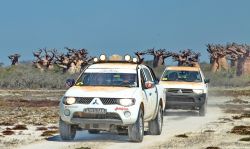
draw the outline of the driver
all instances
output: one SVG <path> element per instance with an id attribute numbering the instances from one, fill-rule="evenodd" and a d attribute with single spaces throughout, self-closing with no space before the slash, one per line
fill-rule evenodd
<path id="1" fill-rule="evenodd" d="M 134 76 L 130 74 L 124 74 L 122 75 L 123 83 L 126 84 L 130 84 L 134 83 Z"/>
<path id="2" fill-rule="evenodd" d="M 105 85 L 105 78 L 103 74 L 99 73 L 98 73 L 96 74 L 95 75 L 95 85 Z"/>

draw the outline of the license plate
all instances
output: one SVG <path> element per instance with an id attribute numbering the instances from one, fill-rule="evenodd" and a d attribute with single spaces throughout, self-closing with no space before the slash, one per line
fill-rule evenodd
<path id="1" fill-rule="evenodd" d="M 84 109 L 85 114 L 86 113 L 95 114 L 106 114 L 107 110 L 102 108 L 88 108 Z"/>

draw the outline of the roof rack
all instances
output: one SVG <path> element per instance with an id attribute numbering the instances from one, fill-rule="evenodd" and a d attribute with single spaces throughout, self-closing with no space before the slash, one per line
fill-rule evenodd
<path id="1" fill-rule="evenodd" d="M 139 62 L 137 58 L 133 58 L 129 55 L 126 55 L 123 57 L 119 55 L 113 55 L 108 58 L 107 57 L 105 54 L 101 54 L 99 58 L 97 57 L 96 57 L 93 59 L 94 63 L 130 63 L 139 64 Z"/>

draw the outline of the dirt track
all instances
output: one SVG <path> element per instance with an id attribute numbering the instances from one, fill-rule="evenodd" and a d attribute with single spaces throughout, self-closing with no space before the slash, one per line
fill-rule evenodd
<path id="1" fill-rule="evenodd" d="M 89 148 L 94 149 L 108 149 L 112 148 L 119 149 L 125 149 L 129 148 L 134 149 L 149 149 L 156 148 L 154 149 L 173 148 L 205 148 L 209 146 L 214 146 L 218 145 L 223 147 L 221 148 L 237 148 L 238 144 L 240 148 L 247 148 L 250 146 L 249 142 L 244 142 L 242 143 L 238 141 L 241 137 L 234 134 L 225 134 L 232 129 L 233 122 L 231 120 L 231 114 L 225 114 L 220 107 L 224 105 L 226 101 L 229 101 L 229 98 L 218 98 L 214 97 L 209 99 L 208 106 L 208 111 L 206 117 L 199 117 L 197 112 L 193 111 L 177 111 L 169 110 L 165 112 L 164 121 L 163 131 L 161 135 L 157 136 L 145 135 L 144 139 L 142 143 L 134 143 L 128 142 L 128 137 L 125 135 L 119 135 L 106 132 L 97 135 L 89 134 L 85 131 L 77 132 L 77 135 L 74 141 L 68 142 L 61 141 L 61 140 L 58 134 L 45 140 L 31 144 L 17 147 L 17 149 L 41 149 L 45 148 L 62 149 L 74 149 L 78 148 L 85 149 Z M 223 135 L 228 136 L 232 139 L 222 140 L 216 140 L 219 138 L 223 139 Z M 248 120 L 243 122 L 249 125 L 250 123 L 249 119 L 245 119 Z M 234 123 L 236 125 L 242 121 L 236 121 Z M 183 137 L 177 137 L 177 135 L 181 135 Z M 227 146 L 222 146 L 224 142 Z M 230 121 L 226 120 L 230 119 Z"/>

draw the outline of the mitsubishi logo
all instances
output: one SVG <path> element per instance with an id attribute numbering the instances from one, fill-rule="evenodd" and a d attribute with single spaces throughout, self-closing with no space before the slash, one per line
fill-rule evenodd
<path id="1" fill-rule="evenodd" d="M 182 92 L 181 88 L 178 92 L 178 93 L 182 93 Z"/>
<path id="2" fill-rule="evenodd" d="M 91 104 L 95 105 L 99 105 L 99 104 L 96 98 L 95 101 Z"/>
<path id="3" fill-rule="evenodd" d="M 101 98 L 94 98 L 91 103 L 93 105 L 102 105 L 102 103 L 100 99 Z"/>

